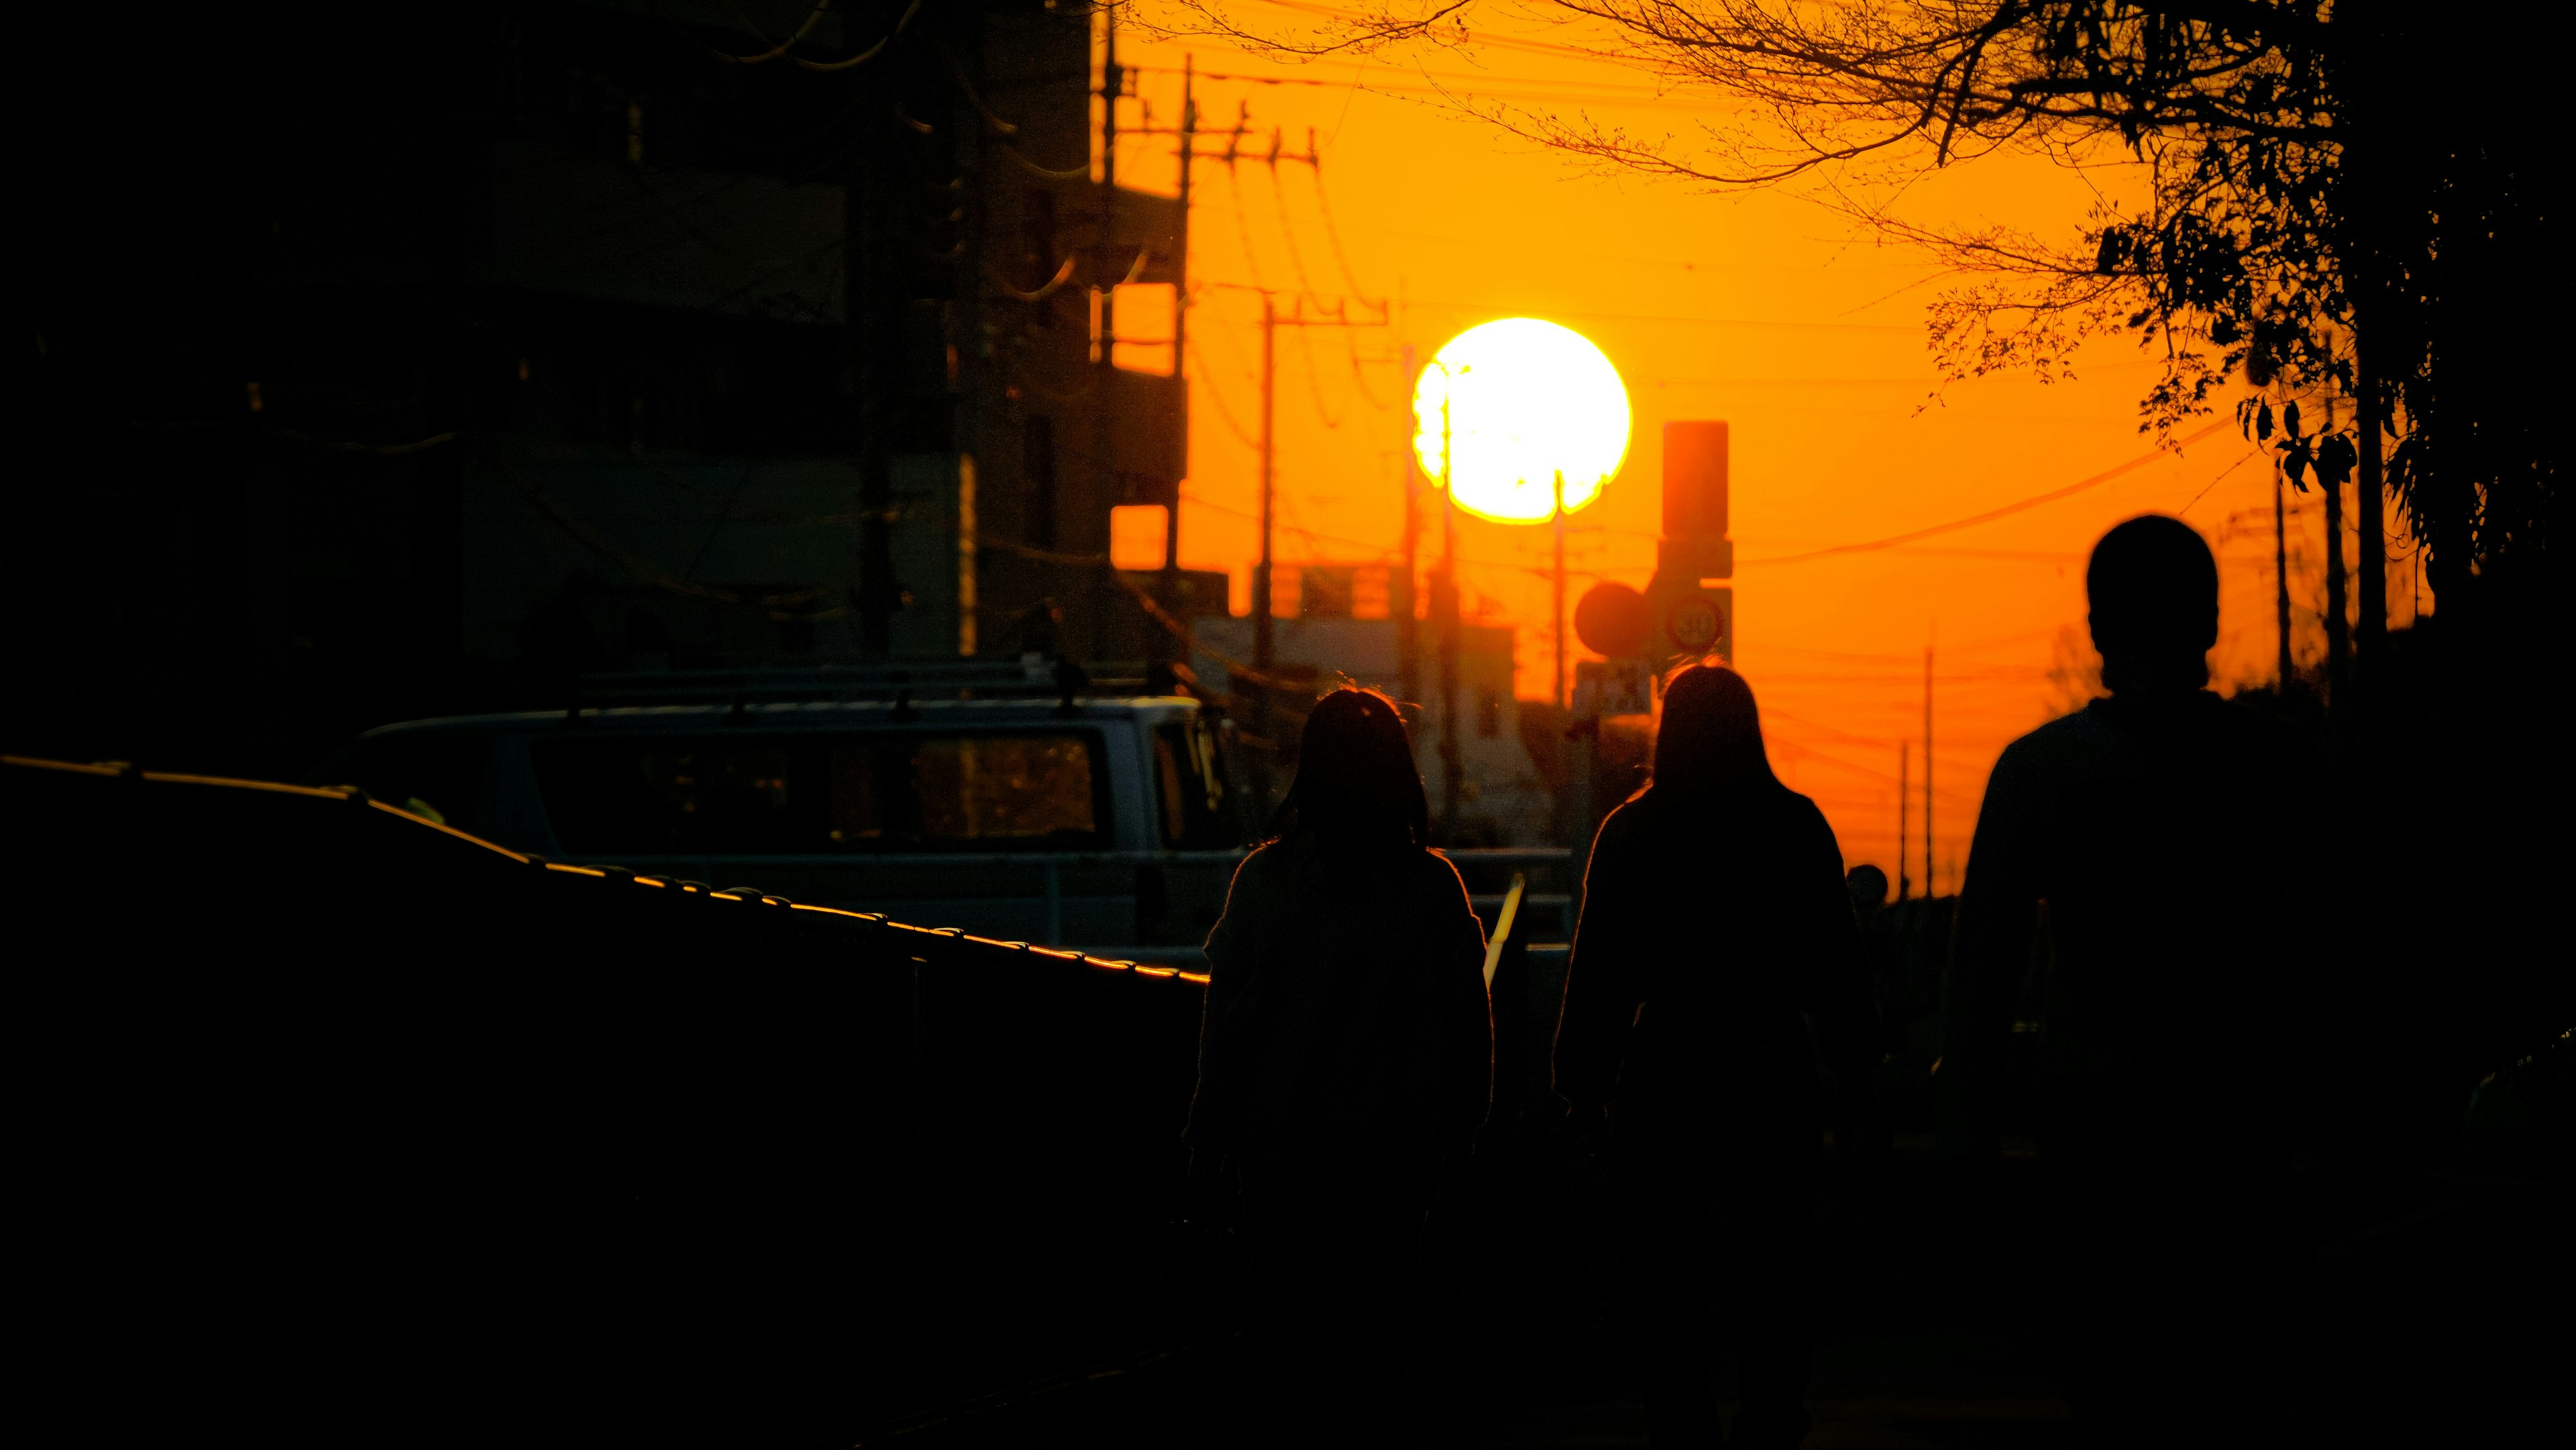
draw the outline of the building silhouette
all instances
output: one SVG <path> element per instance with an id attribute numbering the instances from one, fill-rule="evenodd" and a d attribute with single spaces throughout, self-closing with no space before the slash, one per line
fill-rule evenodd
<path id="1" fill-rule="evenodd" d="M 1174 503 L 1188 450 L 1184 380 L 1110 366 L 1093 297 L 1104 285 L 1138 298 L 1181 280 L 1187 232 L 1179 201 L 1102 184 L 1092 134 L 1099 48 L 1088 12 L 1029 3 L 834 7 L 768 60 L 813 10 L 801 2 L 687 12 L 605 3 L 368 12 L 318 32 L 253 17 L 206 18 L 110 76 L 41 92 L 35 208 L 49 218 L 30 311 L 38 339 L 32 431 L 7 503 L 11 616 L 29 625 L 6 659 L 10 749 L 269 774 L 294 773 L 354 730 L 388 719 L 494 705 L 554 704 L 580 672 L 1048 650 L 1097 661 L 1158 658 L 1170 639 L 1106 563 L 1112 507 Z M 1142 579 L 1184 616 L 1223 585 L 1168 569 Z"/>

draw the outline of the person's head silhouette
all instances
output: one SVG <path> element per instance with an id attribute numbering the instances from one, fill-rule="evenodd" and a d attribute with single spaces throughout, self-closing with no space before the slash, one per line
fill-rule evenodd
<path id="1" fill-rule="evenodd" d="M 1758 786 L 1778 786 L 1768 761 L 1753 693 L 1740 674 L 1721 664 L 1688 666 L 1673 676 L 1665 690 L 1653 761 L 1653 785 L 1661 791 L 1730 793 Z"/>
<path id="2" fill-rule="evenodd" d="M 1888 877 L 1879 866 L 1864 863 L 1853 867 L 1846 874 L 1846 885 L 1856 909 L 1863 911 L 1875 910 L 1885 904 L 1889 889 Z"/>
<path id="3" fill-rule="evenodd" d="M 2106 532 L 2093 551 L 2086 575 L 2091 636 L 2103 661 L 2102 682 L 2115 695 L 2198 690 L 2207 682 L 2206 654 L 2217 641 L 2218 583 L 2214 557 L 2201 535 L 2177 518 L 2151 514 L 2129 519 Z"/>
<path id="4" fill-rule="evenodd" d="M 1301 735 L 1297 773 L 1272 828 L 1275 835 L 1316 834 L 1341 847 L 1428 846 L 1429 838 L 1427 801 L 1402 717 L 1389 697 L 1368 688 L 1341 688 L 1326 695 L 1313 707 Z"/>

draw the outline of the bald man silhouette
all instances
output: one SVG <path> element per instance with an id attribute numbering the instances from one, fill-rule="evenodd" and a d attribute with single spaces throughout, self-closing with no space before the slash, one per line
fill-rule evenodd
<path id="1" fill-rule="evenodd" d="M 2314 892 L 2307 872 L 2308 766 L 2290 733 L 2204 689 L 2218 622 L 2216 563 L 2203 539 L 2179 519 L 2149 514 L 2120 524 L 2099 540 L 2087 572 L 2091 630 L 2111 696 L 2016 740 L 1990 776 L 1961 898 L 1956 949 L 1943 993 L 1939 1109 L 1944 1166 L 1973 1201 L 1994 1183 L 2005 1052 L 2015 1030 L 2041 1033 L 2035 1112 L 2051 1246 L 2052 1297 L 2074 1413 L 2090 1444 L 2227 1444 L 2265 1418 L 2261 1381 L 2263 1266 L 2294 1075 L 2304 1055 L 2306 986 L 2297 910 Z M 2015 1022 L 2026 972 L 2041 972 L 2039 1021 Z"/>

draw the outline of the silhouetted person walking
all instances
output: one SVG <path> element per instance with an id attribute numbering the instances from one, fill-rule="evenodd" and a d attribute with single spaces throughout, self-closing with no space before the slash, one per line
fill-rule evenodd
<path id="1" fill-rule="evenodd" d="M 1318 702 L 1303 731 L 1298 772 L 1273 828 L 1277 838 L 1244 860 L 1206 949 L 1211 973 L 1201 1044 L 1199 1084 L 1186 1136 L 1194 1174 L 1214 1174 L 1229 1159 L 1241 1178 L 1252 1284 L 1238 1407 L 1244 1432 L 1301 1443 L 1357 1443 L 1393 1433 L 1405 1415 L 1403 1386 L 1420 1347 L 1405 1340 L 1416 1247 L 1443 1159 L 1463 1152 L 1488 1109 L 1493 1034 L 1482 968 L 1484 934 L 1455 868 L 1428 849 L 1427 805 L 1404 726 L 1392 703 L 1372 690 L 1339 689 Z"/>
<path id="2" fill-rule="evenodd" d="M 1865 1137 L 1866 1101 L 1879 1050 L 1870 992 L 1836 839 L 1813 803 L 1779 783 L 1768 764 L 1752 692 L 1732 669 L 1702 665 L 1680 672 L 1667 689 L 1651 784 L 1605 820 L 1592 855 L 1555 1053 L 1556 1087 L 1571 1103 L 1578 1132 L 1609 1117 L 1623 1294 L 1653 1445 L 1707 1447 L 1724 1441 L 1704 1355 L 1717 1195 L 1731 1212 L 1736 1280 L 1744 1317 L 1737 1446 L 1793 1446 L 1805 1437 L 1811 1281 L 1817 1252 L 1816 1175 L 1826 1102 L 1819 1047 L 1842 1089 L 1842 1117 Z"/>
<path id="3" fill-rule="evenodd" d="M 2097 545 L 2087 572 L 2091 629 L 2111 696 L 2014 741 L 1995 766 L 1975 832 L 1944 1011 L 1939 1103 L 1944 1166 L 1972 1201 L 1983 1197 L 1995 1171 L 2003 1060 L 2027 970 L 2044 971 L 2041 1061 L 2035 1110 L 2052 1243 L 2054 1305 L 2076 1419 L 2092 1443 L 2212 1445 L 2239 1439 L 2264 1412 L 2257 1355 L 2274 1176 L 2284 1156 L 2292 1075 L 2304 1054 L 2305 975 L 2293 915 L 2305 891 L 2306 769 L 2287 732 L 2203 689 L 2218 620 L 2216 564 L 2200 536 L 2176 518 L 2144 515 L 2113 528 Z"/>

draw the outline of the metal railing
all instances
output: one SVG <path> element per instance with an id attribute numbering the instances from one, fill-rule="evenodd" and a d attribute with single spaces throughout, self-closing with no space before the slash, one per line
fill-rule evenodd
<path id="1" fill-rule="evenodd" d="M 642 874 L 682 879 L 774 868 L 785 870 L 1034 869 L 1040 872 L 1044 941 L 1064 943 L 1064 875 L 1067 870 L 1096 867 L 1207 867 L 1231 870 L 1250 853 L 1246 848 L 1219 850 L 1106 850 L 1055 852 L 878 852 L 620 856 L 616 863 Z M 1457 848 L 1440 852 L 1462 868 L 1561 867 L 1571 871 L 1576 853 L 1564 848 Z M 1579 896 L 1577 892 L 1528 893 L 1521 907 L 1535 929 L 1542 920 L 1556 923 L 1558 943 L 1572 940 Z M 1135 960 L 1196 965 L 1199 949 L 1195 944 L 1154 946 L 1102 944 L 1112 951 L 1135 954 Z M 1491 928 L 1504 900 L 1504 893 L 1471 893 L 1471 903 Z"/>
<path id="2" fill-rule="evenodd" d="M 1186 1340 L 1193 1324 L 1158 1286 L 1177 1273 L 1167 1220 L 1182 1195 L 1181 1132 L 1191 1100 L 1204 975 L 1122 957 L 1051 950 L 621 870 L 535 861 L 352 790 L 204 779 L 122 768 L 0 760 L 0 852 L 21 932 L 74 941 L 83 969 L 27 972 L 20 1005 L 48 1028 L 17 1055 L 31 1081 L 73 1084 L 23 1151 L 24 1204 L 82 1272 L 41 1277 L 24 1297 L 59 1319 L 107 1292 L 145 1318 L 184 1319 L 207 1291 L 206 1242 L 257 1268 L 254 1294 L 334 1312 L 279 1317 L 259 1334 L 141 1346 L 127 1365 L 164 1383 L 257 1386 L 279 1358 L 323 1367 L 331 1421 L 356 1423 L 380 1397 L 439 1406 L 459 1429 L 518 1415 L 621 1443 L 874 1442 L 873 1421 Z M 138 1236 L 98 1202 L 149 1203 L 176 1162 L 198 1190 L 184 1233 Z M 491 1356 L 546 1366 L 536 1379 L 484 1374 Z"/>
<path id="3" fill-rule="evenodd" d="M 1095 867 L 1208 867 L 1232 870 L 1249 852 L 1238 849 L 1182 851 L 962 852 L 794 854 L 702 856 L 697 855 L 627 856 L 618 858 L 618 864 L 644 874 L 696 879 L 697 875 L 738 870 L 755 874 L 764 867 L 800 870 L 823 868 L 855 871 L 919 869 L 956 870 L 1034 868 L 1040 872 L 1044 940 L 1054 945 L 1064 943 L 1064 876 L 1068 870 Z M 1192 947 L 1139 948 L 1159 960 L 1171 960 L 1176 953 L 1196 954 Z"/>

